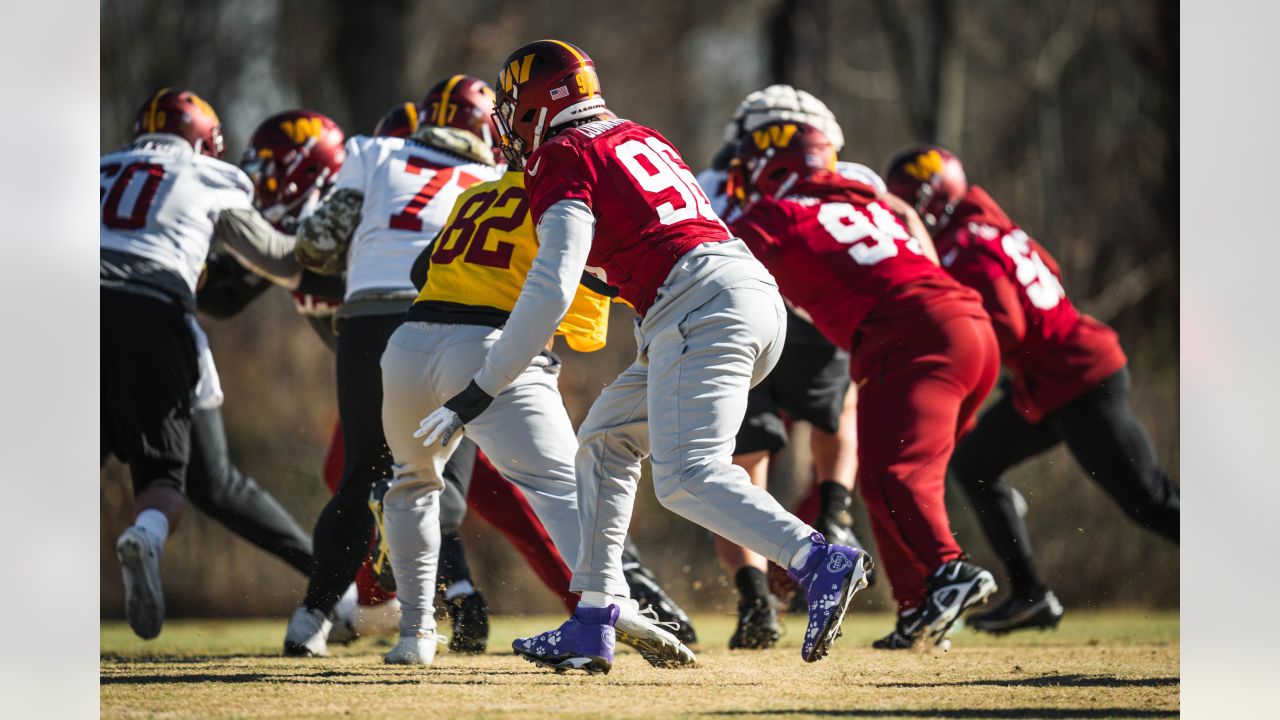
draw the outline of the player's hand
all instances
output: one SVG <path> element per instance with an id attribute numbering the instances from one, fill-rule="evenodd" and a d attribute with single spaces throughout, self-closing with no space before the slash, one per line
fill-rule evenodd
<path id="1" fill-rule="evenodd" d="M 456 412 L 446 407 L 442 407 L 437 409 L 421 421 L 419 429 L 414 433 L 414 438 L 425 438 L 422 443 L 424 447 L 432 445 L 439 438 L 441 446 L 447 446 L 453 435 L 463 427 L 463 422 Z"/>
<path id="2" fill-rule="evenodd" d="M 468 386 L 423 420 L 414 435 L 415 438 L 425 438 L 422 445 L 429 446 L 439 438 L 442 446 L 447 446 L 454 433 L 480 415 L 492 403 L 494 398 L 481 389 L 473 380 Z"/>

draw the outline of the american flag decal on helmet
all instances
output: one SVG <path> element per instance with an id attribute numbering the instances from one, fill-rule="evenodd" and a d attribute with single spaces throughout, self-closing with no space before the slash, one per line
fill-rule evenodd
<path id="1" fill-rule="evenodd" d="M 562 86 L 555 88 L 550 91 L 550 98 L 553 100 L 557 100 L 568 96 L 569 92 L 567 86 L 562 85 Z"/>

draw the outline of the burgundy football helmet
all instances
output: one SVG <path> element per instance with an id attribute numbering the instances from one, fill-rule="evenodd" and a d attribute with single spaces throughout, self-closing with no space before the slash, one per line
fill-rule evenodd
<path id="1" fill-rule="evenodd" d="M 487 83 L 475 77 L 463 75 L 455 75 L 438 82 L 430 89 L 418 107 L 422 124 L 456 128 L 468 131 L 482 139 L 490 148 L 497 147 L 499 140 L 498 128 L 494 121 L 495 93 Z"/>
<path id="2" fill-rule="evenodd" d="M 910 148 L 900 152 L 890 161 L 884 176 L 889 191 L 914 206 L 931 233 L 942 229 L 948 222 L 957 204 L 963 199 L 968 189 L 967 179 L 961 162 L 955 155 L 940 146 L 924 145 Z"/>
<path id="3" fill-rule="evenodd" d="M 164 88 L 153 95 L 138 111 L 135 122 L 134 137 L 151 133 L 164 133 L 176 135 L 188 141 L 198 153 L 220 159 L 224 151 L 224 142 L 219 119 L 213 108 L 204 100 L 190 91 Z"/>
<path id="4" fill-rule="evenodd" d="M 408 137 L 417 130 L 420 124 L 420 113 L 418 107 L 413 103 L 407 102 L 396 106 L 387 111 L 378 122 L 373 131 L 374 136 L 385 137 Z"/>
<path id="5" fill-rule="evenodd" d="M 604 114 L 606 109 L 594 63 L 583 51 L 573 45 L 557 40 L 540 40 L 523 46 L 512 53 L 503 64 L 499 75 L 496 119 L 502 134 L 502 148 L 512 168 L 521 169 L 526 158 L 560 126 L 575 120 L 588 119 Z"/>
<path id="6" fill-rule="evenodd" d="M 323 190 L 332 183 L 345 158 L 344 133 L 332 119 L 320 113 L 306 110 L 291 110 L 269 117 L 256 129 L 244 154 L 242 166 L 255 186 L 255 205 L 264 212 L 275 207 L 279 215 L 295 215 L 313 189 Z"/>
<path id="7" fill-rule="evenodd" d="M 780 121 L 763 125 L 745 134 L 738 144 L 737 156 L 730 167 L 726 191 L 740 204 L 745 205 L 762 196 L 781 197 L 799 180 L 819 172 L 835 170 L 837 152 L 834 143 L 814 126 L 792 121 Z"/>

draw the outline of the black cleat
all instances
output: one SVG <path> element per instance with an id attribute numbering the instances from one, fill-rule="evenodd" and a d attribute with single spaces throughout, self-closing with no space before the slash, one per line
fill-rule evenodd
<path id="1" fill-rule="evenodd" d="M 884 637 L 873 641 L 872 645 L 873 649 L 892 650 L 912 650 L 920 646 L 924 636 L 924 625 L 921 613 L 917 610 L 912 610 L 899 616 L 894 630 Z M 950 648 L 950 639 L 945 637 L 937 645 L 938 649 L 946 650 Z"/>
<path id="2" fill-rule="evenodd" d="M 976 604 L 983 603 L 996 591 L 996 584 L 990 572 L 964 560 L 958 559 L 947 563 L 937 569 L 926 581 L 927 594 L 921 611 L 924 639 L 930 646 L 937 646 L 945 639 L 954 623 L 966 609 Z"/>
<path id="3" fill-rule="evenodd" d="M 738 624 L 729 641 L 729 649 L 766 649 L 775 646 L 780 638 L 780 629 L 775 598 L 771 596 L 765 598 L 747 599 L 741 598 L 738 605 Z"/>
<path id="4" fill-rule="evenodd" d="M 692 644 L 697 642 L 697 635 L 689 617 L 661 587 L 651 572 L 637 561 L 630 561 L 624 557 L 623 569 L 624 577 L 628 585 L 631 598 L 638 602 L 640 612 L 651 607 L 658 623 L 667 624 L 673 634 L 684 644 Z"/>
<path id="5" fill-rule="evenodd" d="M 1064 615 L 1064 609 L 1051 591 L 1047 591 L 1040 595 L 1029 598 L 1012 596 L 990 611 L 970 616 L 965 623 L 973 629 L 994 634 L 1003 634 L 1022 629 L 1037 628 L 1043 630 L 1056 628 Z"/>
<path id="6" fill-rule="evenodd" d="M 452 635 L 448 647 L 451 652 L 466 654 L 482 654 L 486 651 L 489 632 L 489 625 L 487 605 L 482 594 L 477 591 L 469 594 L 459 596 L 447 602 L 447 610 L 452 623 Z"/>

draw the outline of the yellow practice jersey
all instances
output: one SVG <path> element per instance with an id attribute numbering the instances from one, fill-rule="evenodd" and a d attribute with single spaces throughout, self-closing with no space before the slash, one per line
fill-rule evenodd
<path id="1" fill-rule="evenodd" d="M 456 312 L 459 317 L 509 314 L 513 309 L 538 250 L 537 234 L 529 214 L 529 205 L 522 172 L 505 172 L 501 178 L 472 186 L 459 196 L 444 227 L 432 245 L 426 281 L 414 303 Z M 571 348 L 581 352 L 595 351 L 605 346 L 608 324 L 609 298 L 582 285 L 555 334 L 563 335 Z"/>

